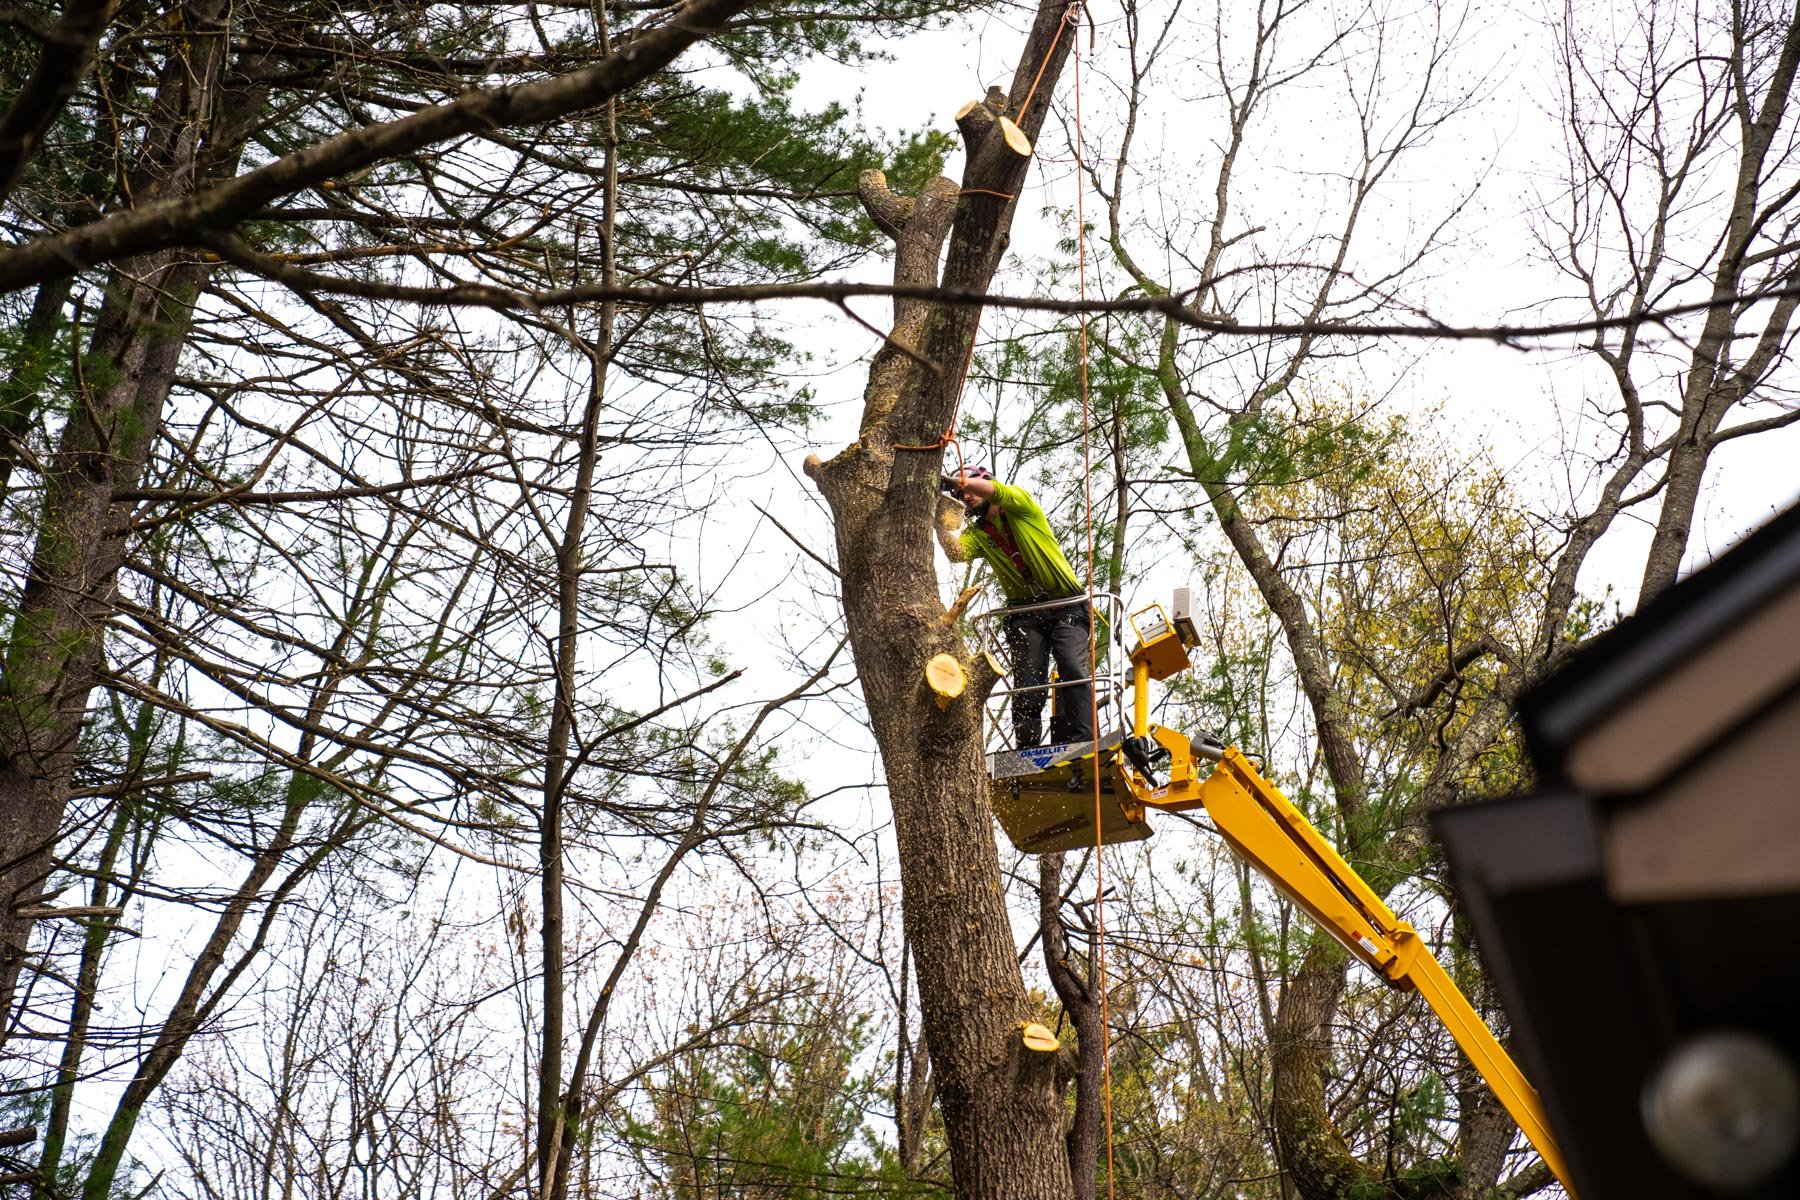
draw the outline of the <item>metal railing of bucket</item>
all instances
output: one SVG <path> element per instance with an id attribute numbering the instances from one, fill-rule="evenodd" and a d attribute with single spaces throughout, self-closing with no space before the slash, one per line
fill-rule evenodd
<path id="1" fill-rule="evenodd" d="M 1115 723 L 1121 721 L 1125 697 L 1130 687 L 1130 665 L 1125 652 L 1124 635 L 1126 624 L 1122 597 L 1112 592 L 1095 592 L 1092 597 L 1094 611 L 1104 623 L 1108 636 L 1095 642 L 1095 654 L 1104 669 L 1092 669 L 1089 677 L 1069 680 L 1057 679 L 1033 687 L 998 686 L 989 694 L 987 715 L 990 746 L 997 739 L 1010 748 L 1010 732 L 1001 715 L 1009 697 L 1036 692 L 1051 692 L 1092 682 L 1094 686 L 1099 716 L 1094 728 L 1097 737 L 1112 713 Z M 1010 650 L 1001 631 L 1007 617 L 1068 607 L 1086 602 L 1086 594 L 1029 604 L 994 607 L 971 615 L 969 621 L 981 637 L 981 648 L 1008 667 L 1007 682 L 1013 678 L 1017 667 L 1010 660 Z"/>

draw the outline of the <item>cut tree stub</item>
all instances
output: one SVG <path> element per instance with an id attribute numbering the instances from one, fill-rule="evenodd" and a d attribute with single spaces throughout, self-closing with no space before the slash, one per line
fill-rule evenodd
<path id="1" fill-rule="evenodd" d="M 935 695 L 939 709 L 946 707 L 949 702 L 962 694 L 966 687 L 967 676 L 959 661 L 950 653 L 938 653 L 927 662 L 925 672 L 927 681 Z"/>
<path id="2" fill-rule="evenodd" d="M 1031 140 L 1009 118 L 1001 117 L 999 121 L 1007 146 L 1023 157 L 1030 157 L 1033 149 Z"/>

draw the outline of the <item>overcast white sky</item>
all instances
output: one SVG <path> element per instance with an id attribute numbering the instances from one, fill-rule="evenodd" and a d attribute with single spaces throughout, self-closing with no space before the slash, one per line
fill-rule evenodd
<path id="1" fill-rule="evenodd" d="M 1480 75 L 1486 96 L 1384 181 L 1386 230 L 1403 239 L 1413 227 L 1433 222 L 1487 170 L 1435 271 L 1427 295 L 1433 315 L 1455 323 L 1486 325 L 1531 319 L 1544 299 L 1566 293 L 1567 283 L 1536 253 L 1527 214 L 1553 188 L 1561 144 L 1547 13 L 1537 6 L 1478 3 L 1470 4 L 1452 87 Z M 1469 342 L 1405 343 L 1385 355 L 1388 377 L 1400 380 L 1393 403 L 1427 408 L 1439 405 L 1471 436 L 1486 440 L 1499 460 L 1531 473 L 1551 460 L 1565 436 L 1583 436 L 1583 389 L 1608 387 L 1567 340 L 1524 349 Z M 972 34 L 956 29 L 920 35 L 894 47 L 895 61 L 856 72 L 828 67 L 806 73 L 800 95 L 811 103 L 859 96 L 870 125 L 898 130 L 932 119 L 943 129 L 958 106 L 1010 77 L 1026 7 L 1016 13 L 979 19 Z M 1704 523 L 1695 537 L 1690 565 L 1709 559 L 1800 495 L 1800 427 L 1725 446 L 1712 469 Z M 1340 98 L 1342 79 L 1328 76 L 1270 113 L 1257 183 L 1298 185 L 1314 162 L 1336 159 L 1320 132 Z M 1218 125 L 1209 106 L 1187 100 L 1168 105 L 1133 157 L 1177 176 L 1191 166 L 1194 181 L 1210 181 Z M 1104 142 L 1108 118 L 1118 110 L 1105 76 L 1122 72 L 1126 51 L 1116 10 L 1104 2 L 1095 4 L 1097 38 L 1091 51 L 1083 36 L 1085 112 L 1091 141 Z M 1014 258 L 1046 254 L 1067 231 L 1042 219 L 1045 204 L 1071 204 L 1073 176 L 1065 164 L 1038 163 L 1012 239 Z M 820 392 L 842 398 L 821 438 L 827 450 L 853 438 L 868 338 L 847 330 L 843 381 Z M 1590 587 L 1612 580 L 1630 601 L 1648 532 L 1640 521 L 1624 520 L 1591 568 Z M 1196 97 L 1205 93 L 1202 61 L 1163 72 L 1177 93 L 1191 77 Z M 1396 29 L 1424 30 L 1431 10 L 1424 4 L 1396 11 Z M 1058 159 L 1067 153 L 1061 133 L 1047 126 L 1039 154 Z M 1072 102 L 1073 75 L 1066 71 L 1057 97 L 1065 108 Z M 1417 62 L 1389 47 L 1397 77 Z M 1176 196 L 1143 196 L 1143 205 L 1178 203 Z M 863 275 L 880 279 L 886 264 L 872 263 Z M 1190 7 L 1197 19 L 1211 19 L 1204 5 Z M 1142 146 L 1147 139 L 1163 142 L 1150 156 Z M 1369 373 L 1386 385 L 1378 364 Z"/>
<path id="2" fill-rule="evenodd" d="M 1368 227 L 1369 240 L 1403 241 L 1437 219 L 1482 178 L 1422 293 L 1433 315 L 1458 324 L 1488 325 L 1552 315 L 1536 305 L 1567 290 L 1565 282 L 1535 251 L 1528 214 L 1553 183 L 1560 150 L 1551 49 L 1544 12 L 1478 1 L 1469 7 L 1451 86 L 1479 79 L 1483 98 L 1383 181 L 1381 219 Z M 1541 488 L 1554 488 L 1560 447 L 1598 432 L 1581 397 L 1608 386 L 1567 340 L 1523 349 L 1468 342 L 1405 342 L 1381 348 L 1358 363 L 1363 382 L 1405 413 L 1442 408 L 1462 437 L 1487 444 L 1497 460 Z M 918 35 L 892 47 L 894 61 L 854 71 L 825 65 L 805 73 L 798 94 L 806 104 L 859 101 L 868 125 L 897 131 L 927 123 L 949 130 L 951 113 L 992 84 L 1009 82 L 1027 7 L 979 19 L 972 32 L 956 29 Z M 1254 161 L 1241 169 L 1256 208 L 1303 225 L 1307 206 L 1331 184 L 1345 75 L 1325 75 L 1269 112 Z M 1694 537 L 1690 566 L 1710 558 L 1800 495 L 1800 428 L 1730 444 L 1714 459 L 1702 525 Z M 1133 157 L 1169 179 L 1162 196 L 1146 181 L 1138 215 L 1156 216 L 1210 185 L 1218 123 L 1208 99 L 1203 59 L 1173 60 L 1164 77 L 1174 81 Z M 854 437 L 871 337 L 816 305 L 783 315 L 809 326 L 814 351 L 837 368 L 817 382 L 829 418 L 817 428 L 815 449 L 826 458 Z M 810 614 L 833 615 L 792 582 L 719 629 L 737 664 L 753 665 L 757 676 L 778 669 L 770 634 L 803 645 L 814 633 Z M 1045 218 L 1044 209 L 1074 203 L 1066 142 L 1054 121 L 1046 129 L 1011 242 L 1014 262 L 1049 256 L 1068 228 Z M 1116 10 L 1101 0 L 1094 48 L 1082 35 L 1084 114 L 1090 142 L 1104 145 L 1119 108 L 1105 77 L 1122 72 L 1126 54 Z M 818 550 L 829 554 L 831 527 L 791 453 L 771 473 L 740 484 Z M 1649 529 L 1635 518 L 1621 521 L 1591 560 L 1582 584 L 1592 593 L 1609 587 L 1630 608 Z M 771 583 L 797 561 L 788 541 L 766 527 L 750 536 L 739 578 Z M 1431 8 L 1394 9 L 1396 36 L 1385 49 L 1397 94 L 1418 60 L 1406 58 L 1406 29 L 1423 30 Z M 830 753 L 813 757 L 815 791 L 875 769 L 871 757 Z M 1151 574 L 1139 596 L 1143 603 L 1188 580 L 1189 565 L 1172 561 Z M 885 282 L 886 260 L 871 260 L 855 276 Z M 886 305 L 867 301 L 858 307 L 875 323 L 885 324 Z M 1057 97 L 1066 110 L 1072 100 L 1073 73 L 1065 72 Z M 886 807 L 872 795 L 866 816 L 884 821 Z M 835 724 L 833 735 L 854 743 L 858 730 Z M 1028 282 L 1015 276 L 998 286 L 1023 291 Z M 814 569 L 813 585 L 830 583 Z"/>

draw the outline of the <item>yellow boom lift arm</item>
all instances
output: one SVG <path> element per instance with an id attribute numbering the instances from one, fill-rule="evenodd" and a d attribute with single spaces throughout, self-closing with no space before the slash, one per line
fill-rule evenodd
<path id="1" fill-rule="evenodd" d="M 1190 668 L 1188 649 L 1199 640 L 1178 596 L 1173 623 L 1157 604 L 1133 614 L 1130 622 L 1139 642 L 1130 657 L 1133 670 L 1133 729 L 1130 743 L 1116 734 L 1095 744 L 990 755 L 993 806 L 1011 840 L 1029 854 L 1096 844 L 1094 786 L 1086 771 L 1100 770 L 1100 841 L 1111 843 L 1146 838 L 1145 808 L 1176 812 L 1202 808 L 1232 848 L 1389 986 L 1420 993 L 1571 1196 L 1566 1166 L 1548 1127 L 1539 1096 L 1410 923 L 1399 918 L 1275 786 L 1265 779 L 1239 750 L 1208 740 L 1196 747 L 1185 734 L 1149 723 L 1148 684 Z M 1166 781 L 1158 784 L 1149 765 L 1152 746 L 1157 760 L 1167 754 Z M 1211 771 L 1202 778 L 1196 766 L 1210 760 Z"/>

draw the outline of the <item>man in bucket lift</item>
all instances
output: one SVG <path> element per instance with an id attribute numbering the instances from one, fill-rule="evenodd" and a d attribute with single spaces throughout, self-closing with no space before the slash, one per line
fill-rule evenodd
<path id="1" fill-rule="evenodd" d="M 1014 668 L 1013 723 L 1018 750 L 1043 745 L 1041 717 L 1047 690 L 1033 690 L 1046 684 L 1049 660 L 1054 657 L 1060 680 L 1080 682 L 1057 687 L 1050 732 L 1050 744 L 1094 740 L 1090 656 L 1090 610 L 1084 589 L 1058 546 L 1042 508 L 1023 489 L 1000 482 L 985 467 L 965 467 L 961 476 L 942 476 L 940 489 L 963 502 L 971 526 L 958 537 L 955 509 L 945 510 L 933 527 L 949 560 L 962 563 L 977 555 L 989 564 L 1011 607 L 1026 607 L 1064 599 L 1069 602 L 1007 615 L 1004 629 Z"/>

